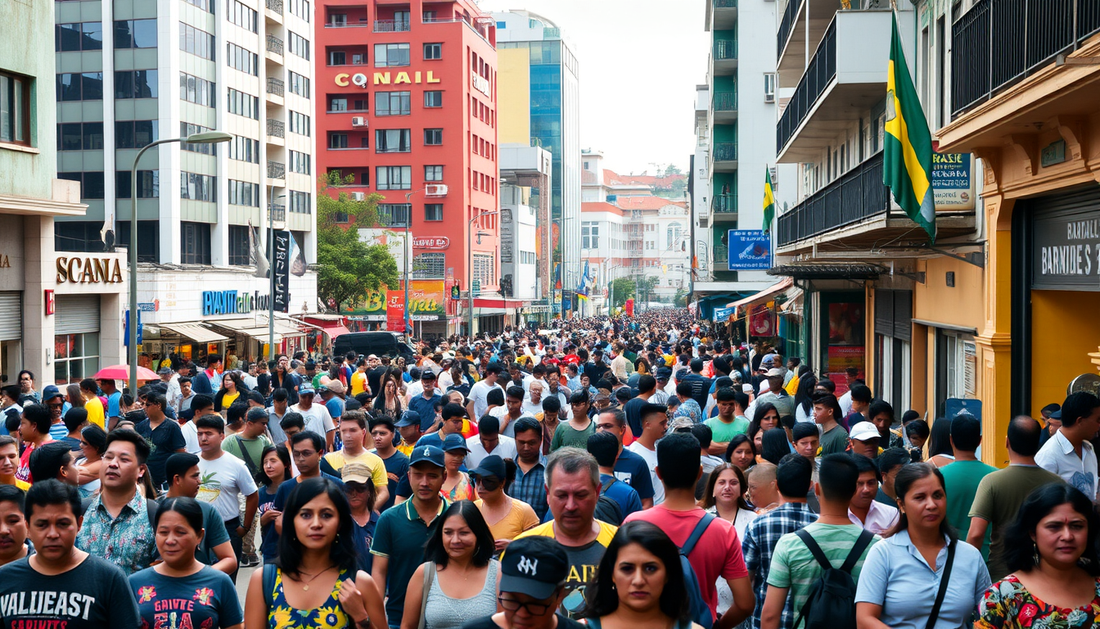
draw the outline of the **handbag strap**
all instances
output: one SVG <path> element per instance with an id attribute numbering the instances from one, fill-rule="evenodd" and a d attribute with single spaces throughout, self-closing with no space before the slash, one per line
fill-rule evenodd
<path id="1" fill-rule="evenodd" d="M 422 597 L 420 608 L 420 617 L 418 623 L 418 629 L 425 629 L 426 620 L 425 615 L 429 592 L 436 575 L 436 566 L 434 561 L 429 561 L 424 563 L 424 577 Z"/>
<path id="2" fill-rule="evenodd" d="M 938 616 L 944 600 L 949 583 L 957 542 L 957 540 L 951 540 L 948 546 L 948 552 L 943 574 L 941 578 L 936 598 L 932 609 L 926 624 L 926 629 L 933 629 L 938 619 Z"/>

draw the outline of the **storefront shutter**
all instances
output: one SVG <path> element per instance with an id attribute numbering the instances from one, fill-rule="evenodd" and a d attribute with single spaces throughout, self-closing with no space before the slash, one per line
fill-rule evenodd
<path id="1" fill-rule="evenodd" d="M 4 341 L 11 340 L 21 340 L 21 323 L 23 319 L 21 304 L 21 292 L 0 292 L 0 340 Z"/>
<path id="2" fill-rule="evenodd" d="M 875 291 L 875 334 L 887 336 L 894 336 L 894 309 L 893 298 L 895 291 L 885 290 L 880 289 Z"/>
<path id="3" fill-rule="evenodd" d="M 55 331 L 56 335 L 98 332 L 100 328 L 100 295 L 58 295 L 56 299 L 56 312 Z"/>
<path id="4" fill-rule="evenodd" d="M 894 338 L 908 342 L 911 342 L 912 330 L 912 291 L 895 291 L 893 304 L 894 326 Z"/>

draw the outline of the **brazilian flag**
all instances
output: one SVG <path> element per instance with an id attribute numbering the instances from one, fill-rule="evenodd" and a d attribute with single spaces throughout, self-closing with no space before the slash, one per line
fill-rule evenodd
<path id="1" fill-rule="evenodd" d="M 934 244 L 936 235 L 935 210 L 931 174 L 933 155 L 931 135 L 905 60 L 895 13 L 893 17 L 888 79 L 884 149 L 884 184 L 889 187 L 895 200 L 908 216 L 925 230 Z"/>
<path id="2" fill-rule="evenodd" d="M 763 232 L 769 232 L 775 215 L 775 204 L 774 193 L 770 175 L 770 168 L 766 168 L 766 173 L 764 194 L 763 201 Z"/>

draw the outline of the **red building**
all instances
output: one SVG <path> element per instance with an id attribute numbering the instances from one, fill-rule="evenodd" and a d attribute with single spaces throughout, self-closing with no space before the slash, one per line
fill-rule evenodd
<path id="1" fill-rule="evenodd" d="M 472 0 L 445 2 L 374 0 L 320 0 L 316 5 L 316 127 L 318 172 L 338 171 L 355 176 L 350 192 L 385 196 L 378 207 L 384 223 L 400 232 L 411 216 L 413 278 L 445 281 L 447 288 L 457 282 L 464 292 L 476 280 L 482 293 L 499 289 L 498 169 L 496 116 L 497 70 L 495 21 L 480 12 Z M 462 306 L 448 300 L 447 314 L 465 316 Z M 443 333 L 440 324 L 424 325 L 424 332 Z M 457 331 L 458 316 L 452 316 L 446 332 Z"/>

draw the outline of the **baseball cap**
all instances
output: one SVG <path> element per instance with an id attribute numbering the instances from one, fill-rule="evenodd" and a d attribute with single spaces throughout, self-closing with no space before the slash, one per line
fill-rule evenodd
<path id="1" fill-rule="evenodd" d="M 299 397 L 305 395 L 311 395 L 315 394 L 315 390 L 313 388 L 311 384 L 302 384 L 299 388 L 298 393 Z"/>
<path id="2" fill-rule="evenodd" d="M 319 384 L 321 385 L 318 385 L 315 391 L 318 394 L 322 394 L 330 391 L 330 390 L 328 386 L 324 384 Z M 301 390 L 299 394 L 301 395 Z"/>
<path id="3" fill-rule="evenodd" d="M 430 445 L 415 447 L 410 458 L 410 467 L 422 463 L 428 463 L 436 466 L 440 468 L 444 468 L 444 454 L 443 449 Z"/>
<path id="4" fill-rule="evenodd" d="M 881 436 L 877 428 L 871 423 L 866 421 L 862 421 L 853 425 L 849 437 L 856 440 L 863 441 L 873 439 L 880 439 Z"/>
<path id="5" fill-rule="evenodd" d="M 671 368 L 665 367 L 659 367 L 656 371 L 656 380 L 667 380 L 671 378 L 672 372 Z"/>
<path id="6" fill-rule="evenodd" d="M 429 368 L 422 370 L 420 378 L 422 380 L 428 379 L 433 381 L 436 377 L 436 374 Z"/>
<path id="7" fill-rule="evenodd" d="M 569 562 L 564 547 L 552 538 L 531 536 L 517 539 L 511 543 L 501 560 L 501 575 L 499 586 L 501 592 L 519 593 L 541 600 L 549 599 L 565 581 L 569 572 Z"/>
<path id="8" fill-rule="evenodd" d="M 469 472 L 470 477 L 487 477 L 491 476 L 501 480 L 505 479 L 506 473 L 505 463 L 501 457 L 494 455 L 490 455 L 485 457 L 477 467 Z"/>
<path id="9" fill-rule="evenodd" d="M 782 370 L 778 368 L 772 368 L 766 372 L 765 376 L 769 378 L 776 377 L 782 377 L 784 374 Z"/>
<path id="10" fill-rule="evenodd" d="M 676 432 L 684 430 L 689 430 L 694 426 L 694 422 L 689 417 L 680 417 L 674 419 L 668 426 L 667 433 Z"/>
<path id="11" fill-rule="evenodd" d="M 45 403 L 52 399 L 56 397 L 64 397 L 63 395 L 55 385 L 48 385 L 43 389 L 42 394 L 42 402 Z"/>
<path id="12" fill-rule="evenodd" d="M 417 411 L 407 410 L 402 415 L 399 421 L 395 422 L 395 427 L 402 427 L 414 425 L 420 426 L 421 420 L 420 414 Z"/>
<path id="13" fill-rule="evenodd" d="M 169 367 L 161 367 L 156 373 L 159 375 L 166 375 L 174 373 L 173 370 Z"/>
<path id="14" fill-rule="evenodd" d="M 367 466 L 361 463 L 347 463 L 341 470 L 342 481 L 346 483 L 351 482 L 365 484 L 372 479 L 371 471 Z"/>
<path id="15" fill-rule="evenodd" d="M 465 452 L 470 452 L 463 437 L 459 434 L 448 434 L 444 440 L 442 447 L 444 452 L 449 452 L 457 450 L 461 450 Z"/>

